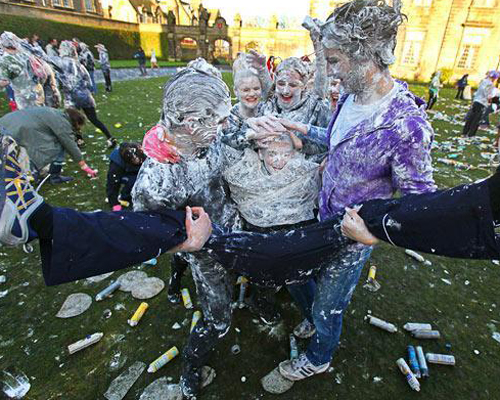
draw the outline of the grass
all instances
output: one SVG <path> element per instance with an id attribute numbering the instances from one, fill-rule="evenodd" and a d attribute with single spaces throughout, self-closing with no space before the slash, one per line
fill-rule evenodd
<path id="1" fill-rule="evenodd" d="M 111 68 L 138 68 L 138 61 L 134 59 L 128 60 L 110 60 Z M 187 62 L 177 61 L 172 61 L 158 60 L 158 65 L 161 67 L 176 67 L 185 66 Z M 146 67 L 150 69 L 150 61 L 147 57 Z M 101 69 L 98 61 L 96 64 L 96 68 Z"/>
<path id="2" fill-rule="evenodd" d="M 479 399 L 496 398 L 500 389 L 500 383 L 495 377 L 500 368 L 499 345 L 491 336 L 493 330 L 500 331 L 499 303 L 500 267 L 489 261 L 466 261 L 429 256 L 433 266 L 424 266 L 406 256 L 403 250 L 383 245 L 377 248 L 361 277 L 364 282 L 369 265 L 377 265 L 381 290 L 375 293 L 368 292 L 359 284 L 347 313 L 340 346 L 333 361 L 333 371 L 296 384 L 283 398 L 288 400 L 319 399 L 417 399 Z M 114 378 L 135 361 L 149 362 L 174 345 L 181 349 L 188 338 L 188 325 L 179 330 L 170 329 L 175 322 L 190 321 L 193 312 L 168 304 L 165 291 L 149 301 L 150 307 L 137 328 L 131 328 L 125 323 L 141 302 L 120 291 L 111 298 L 92 305 L 83 315 L 67 320 L 56 319 L 55 315 L 66 297 L 71 293 L 82 292 L 95 296 L 110 280 L 94 284 L 79 282 L 46 288 L 41 275 L 38 251 L 28 255 L 17 249 L 3 249 L 0 254 L 0 274 L 6 275 L 8 281 L 0 286 L 0 292 L 8 289 L 8 294 L 0 300 L 0 371 L 14 365 L 30 377 L 32 388 L 25 398 L 29 400 L 94 400 L 100 398 Z M 259 379 L 288 356 L 288 334 L 301 317 L 285 291 L 281 291 L 279 297 L 284 317 L 282 328 L 271 332 L 255 322 L 245 309 L 235 311 L 232 328 L 214 352 L 210 364 L 217 370 L 217 379 L 203 392 L 202 399 L 273 399 L 260 386 Z M 120 140 L 141 140 L 143 135 L 159 118 L 164 78 L 137 81 L 115 82 L 113 94 L 97 94 L 98 114 Z M 103 136 L 88 125 L 84 131 L 87 137 L 86 158 L 91 166 L 99 169 L 99 178 L 91 181 L 81 175 L 72 161 L 67 163 L 64 173 L 76 176 L 75 182 L 60 186 L 45 185 L 40 192 L 53 205 L 75 207 L 81 210 L 108 209 L 105 200 L 105 179 L 108 153 Z M 447 353 L 446 343 L 451 344 L 451 353 L 457 357 L 457 367 L 431 366 L 431 377 L 423 383 L 421 395 L 412 392 L 395 365 L 396 359 L 405 355 L 407 344 L 421 344 L 428 352 Z M 441 188 L 488 176 L 492 168 L 464 170 L 438 163 L 436 159 L 448 155 L 447 142 L 453 147 L 462 127 L 438 116 L 432 122 L 436 132 L 436 147 L 433 151 L 436 181 Z M 417 341 L 401 331 L 402 326 L 406 321 L 431 322 L 444 336 L 439 341 Z M 144 372 L 125 398 L 137 399 L 144 388 L 156 378 L 166 376 L 178 381 L 181 361 L 177 358 L 153 376 Z M 480 141 L 465 145 L 457 160 L 476 166 L 486 162 L 480 152 L 491 152 L 492 133 L 479 132 L 489 140 L 482 147 Z M 445 115 L 462 118 L 468 103 L 453 101 L 454 90 L 444 88 L 435 110 Z M 67 354 L 66 346 L 88 334 L 100 331 L 106 333 L 101 343 L 71 356 Z M 375 315 L 397 324 L 401 332 L 392 335 L 369 325 L 362 319 L 369 310 Z M 169 277 L 168 256 L 163 256 L 156 267 L 138 267 L 167 282 Z M 196 295 L 191 279 L 186 276 L 185 281 L 196 304 Z M 124 362 L 119 369 L 112 369 L 109 364 L 114 358 Z M 237 342 L 243 351 L 236 356 L 231 354 L 230 349 Z M 421 97 L 427 92 L 424 86 L 411 86 Z M 0 102 L 0 116 L 7 111 L 3 98 Z M 109 320 L 102 317 L 106 308 L 113 312 Z M 120 303 L 125 309 L 114 309 Z M 375 384 L 374 377 L 383 379 Z"/>

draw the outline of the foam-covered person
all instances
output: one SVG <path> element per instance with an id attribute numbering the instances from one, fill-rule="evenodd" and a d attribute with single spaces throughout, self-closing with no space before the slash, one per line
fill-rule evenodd
<path id="1" fill-rule="evenodd" d="M 338 102 L 340 97 L 341 91 L 341 83 L 340 79 L 334 78 L 330 78 L 329 80 L 328 93 L 328 97 L 330 104 L 330 106 L 332 113 L 336 110 Z"/>
<path id="2" fill-rule="evenodd" d="M 91 93 L 92 87 L 92 82 L 89 74 L 85 67 L 79 62 L 77 48 L 74 42 L 70 41 L 62 41 L 59 48 L 60 57 L 53 57 L 53 59 L 61 71 L 60 78 L 61 83 L 64 94 L 66 107 L 74 107 L 82 110 L 88 119 L 96 128 L 100 129 L 107 138 L 108 149 L 116 146 L 117 141 L 111 134 L 105 125 L 98 119 L 95 101 Z"/>
<path id="3" fill-rule="evenodd" d="M 212 220 L 229 231 L 240 227 L 240 218 L 236 207 L 229 197 L 229 191 L 222 175 L 224 168 L 235 163 L 234 150 L 223 144 L 220 139 L 222 128 L 229 115 L 231 106 L 229 89 L 221 79 L 209 72 L 211 68 L 205 67 L 199 69 L 187 68 L 176 74 L 166 83 L 163 100 L 162 117 L 158 124 L 147 133 L 143 141 L 143 148 L 148 157 L 141 168 L 132 192 L 134 210 L 147 212 L 171 209 L 183 210 L 188 206 L 205 207 Z M 181 387 L 185 397 L 192 398 L 200 391 L 201 369 L 206 363 L 216 344 L 229 330 L 231 319 L 231 303 L 235 277 L 214 260 L 209 253 L 201 251 L 188 258 L 203 316 L 191 333 L 183 354 L 183 363 L 181 379 Z"/>
<path id="4" fill-rule="evenodd" d="M 127 207 L 131 207 L 131 192 L 136 180 L 139 171 L 142 164 L 145 160 L 146 156 L 143 151 L 141 143 L 128 142 L 124 142 L 117 148 L 112 151 L 109 157 L 110 161 L 108 170 L 106 188 L 107 197 L 109 204 L 113 211 L 121 211 L 123 207 L 124 202 L 129 203 Z"/>
<path id="5" fill-rule="evenodd" d="M 35 65 L 35 60 L 22 50 L 21 41 L 14 33 L 5 31 L 0 36 L 0 46 L 3 48 L 4 52 L 0 59 L 0 87 L 2 88 L 10 85 L 13 91 L 18 109 L 36 106 L 43 106 L 45 100 L 43 87 L 41 83 L 42 79 L 36 74 L 33 65 Z"/>

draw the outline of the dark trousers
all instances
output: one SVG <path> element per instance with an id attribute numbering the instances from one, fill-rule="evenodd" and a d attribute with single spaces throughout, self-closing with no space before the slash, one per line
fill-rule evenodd
<path id="1" fill-rule="evenodd" d="M 485 107 L 484 105 L 478 102 L 473 102 L 472 106 L 467 116 L 465 125 L 463 129 L 462 135 L 465 136 L 471 137 L 476 135 L 482 117 L 484 113 Z"/>
<path id="2" fill-rule="evenodd" d="M 88 119 L 92 124 L 103 132 L 108 139 L 112 138 L 112 136 L 106 126 L 98 119 L 95 107 L 85 107 L 87 108 L 83 108 L 83 110 L 85 114 Z"/>
<path id="3" fill-rule="evenodd" d="M 429 93 L 429 98 L 427 106 L 427 109 L 432 109 L 432 108 L 436 102 L 438 97 L 437 95 L 430 92 Z"/>
<path id="4" fill-rule="evenodd" d="M 463 100 L 464 99 L 463 95 L 464 97 L 464 91 L 465 87 L 460 87 L 457 89 L 457 93 L 455 99 L 459 99 Z"/>
<path id="5" fill-rule="evenodd" d="M 112 83 L 111 78 L 110 71 L 111 70 L 107 69 L 102 70 L 102 71 L 105 81 L 105 90 L 109 92 L 113 91 L 112 90 Z"/>

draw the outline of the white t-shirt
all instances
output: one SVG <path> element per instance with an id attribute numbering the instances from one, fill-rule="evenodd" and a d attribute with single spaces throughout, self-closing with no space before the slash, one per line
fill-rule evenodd
<path id="1" fill-rule="evenodd" d="M 372 117 L 375 113 L 379 113 L 384 106 L 392 100 L 398 89 L 395 82 L 393 88 L 383 97 L 374 103 L 363 105 L 354 103 L 354 95 L 349 95 L 343 105 L 333 126 L 330 142 L 330 148 L 333 148 L 343 140 L 351 128 L 355 126 L 364 120 Z"/>
<path id="2" fill-rule="evenodd" d="M 491 97 L 494 87 L 493 83 L 490 79 L 486 78 L 481 81 L 481 82 L 477 90 L 474 95 L 474 102 L 477 102 L 487 107 L 489 105 L 488 101 L 489 97 Z"/>

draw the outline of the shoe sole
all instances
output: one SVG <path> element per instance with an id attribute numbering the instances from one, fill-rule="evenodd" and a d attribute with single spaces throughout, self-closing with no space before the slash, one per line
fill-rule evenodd
<path id="1" fill-rule="evenodd" d="M 313 374 L 306 376 L 300 376 L 300 377 L 288 375 L 287 371 L 283 369 L 282 365 L 286 362 L 285 360 L 285 362 L 281 362 L 279 365 L 279 371 L 283 378 L 284 378 L 291 381 L 298 381 L 306 379 L 322 373 L 325 373 L 328 369 L 330 365 L 330 363 L 329 363 L 323 368 L 314 372 Z"/>

